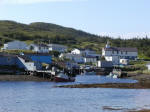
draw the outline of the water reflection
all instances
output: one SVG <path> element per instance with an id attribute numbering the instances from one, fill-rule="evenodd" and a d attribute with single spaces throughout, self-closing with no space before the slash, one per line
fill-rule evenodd
<path id="1" fill-rule="evenodd" d="M 86 75 L 82 76 L 80 75 L 78 76 L 77 76 L 75 84 L 76 83 L 90 84 L 94 84 L 92 83 L 96 84 L 99 83 L 97 84 L 102 83 L 136 83 L 137 81 L 136 80 L 126 79 L 118 79 L 120 78 L 116 79 L 110 78 L 104 76 L 90 75 Z"/>

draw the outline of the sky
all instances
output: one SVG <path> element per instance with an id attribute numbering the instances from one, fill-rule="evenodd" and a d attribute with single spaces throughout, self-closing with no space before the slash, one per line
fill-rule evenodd
<path id="1" fill-rule="evenodd" d="M 0 20 L 11 20 L 23 23 L 28 24 L 32 22 L 41 22 L 52 23 L 65 26 L 66 27 L 70 27 L 81 30 L 91 33 L 99 35 L 104 35 L 108 36 L 125 38 L 138 37 L 144 37 L 146 36 L 150 37 L 150 12 L 149 14 L 150 8 L 150 0 L 0 0 Z"/>

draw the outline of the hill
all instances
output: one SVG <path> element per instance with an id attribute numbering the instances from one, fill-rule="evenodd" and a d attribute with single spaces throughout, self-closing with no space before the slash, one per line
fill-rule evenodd
<path id="1" fill-rule="evenodd" d="M 50 43 L 55 43 L 60 44 L 67 45 L 70 49 L 75 47 L 78 48 L 86 48 L 95 50 L 100 53 L 101 52 L 101 48 L 106 44 L 107 40 L 110 40 L 112 46 L 123 47 L 137 47 L 139 51 L 139 56 L 143 58 L 149 58 L 150 56 L 150 39 L 147 37 L 139 39 L 135 38 L 131 39 L 123 39 L 119 38 L 115 39 L 114 38 L 106 37 L 99 36 L 82 31 L 71 28 L 65 27 L 59 25 L 48 23 L 37 22 L 29 24 L 26 24 L 18 23 L 14 21 L 0 21 L 0 46 L 1 46 L 6 42 L 14 40 L 28 41 L 33 42 L 39 43 L 37 42 Z"/>
<path id="2" fill-rule="evenodd" d="M 95 35 L 91 35 L 93 34 L 88 33 L 78 30 L 76 30 L 72 28 L 63 27 L 55 24 L 47 23 L 38 22 L 32 23 L 28 25 L 27 24 L 23 24 L 12 21 L 0 21 L 0 35 L 4 37 L 7 37 L 13 39 L 25 40 L 30 39 L 28 40 L 37 39 L 41 39 L 42 36 L 42 39 L 48 38 L 59 37 L 63 38 L 63 37 L 67 38 L 72 37 L 77 38 L 88 37 L 86 38 L 94 37 L 98 37 Z M 21 35 L 25 35 L 26 37 L 26 38 L 23 36 Z"/>
<path id="3" fill-rule="evenodd" d="M 7 42 L 13 40 L 19 40 L 24 41 L 28 40 L 36 42 L 36 43 L 39 42 L 50 43 L 48 42 L 62 44 L 70 46 L 71 48 L 73 47 L 90 48 L 94 45 L 93 50 L 94 48 L 98 51 L 101 47 L 98 42 L 103 41 L 107 42 L 105 41 L 107 40 L 103 37 L 99 38 L 99 36 L 88 33 L 83 31 L 65 27 L 59 25 L 48 23 L 37 22 L 29 24 L 30 25 L 18 23 L 13 21 L 0 21 L 0 38 L 1 42 L 0 45 L 1 45 L 5 42 Z"/>

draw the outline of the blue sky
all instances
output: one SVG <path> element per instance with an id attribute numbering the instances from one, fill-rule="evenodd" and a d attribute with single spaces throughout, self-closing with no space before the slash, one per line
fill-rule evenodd
<path id="1" fill-rule="evenodd" d="M 116 37 L 121 36 L 123 37 L 121 38 L 129 38 L 133 36 L 143 36 L 147 35 L 150 36 L 150 12 L 149 14 L 150 9 L 149 4 L 150 4 L 150 0 L 0 0 L 0 20 L 12 20 L 23 23 L 27 23 L 28 24 L 32 22 L 42 22 L 53 23 L 61 25 L 68 27 L 72 27 L 78 29 L 88 32 L 100 35 L 108 35 Z"/>

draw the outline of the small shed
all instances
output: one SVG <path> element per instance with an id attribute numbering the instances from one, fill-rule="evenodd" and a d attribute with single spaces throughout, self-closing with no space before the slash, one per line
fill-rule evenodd
<path id="1" fill-rule="evenodd" d="M 129 60 L 127 59 L 120 59 L 120 64 L 124 65 L 128 65 L 129 64 Z"/>

